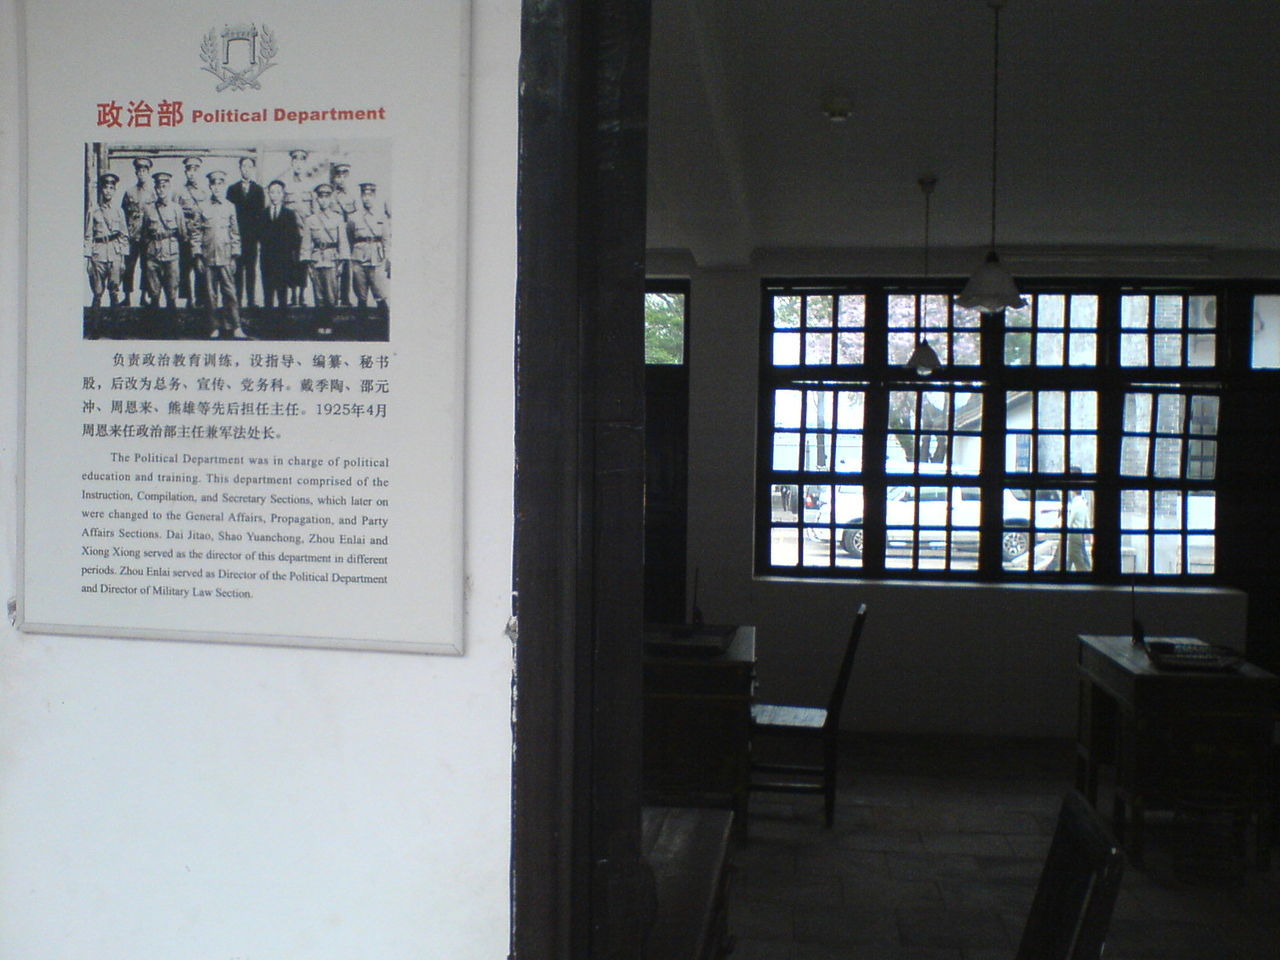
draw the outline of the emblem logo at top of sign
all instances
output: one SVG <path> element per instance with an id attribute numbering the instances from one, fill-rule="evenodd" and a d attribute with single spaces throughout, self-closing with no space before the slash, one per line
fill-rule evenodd
<path id="1" fill-rule="evenodd" d="M 220 34 L 212 27 L 204 37 L 201 46 L 201 57 L 205 65 L 202 69 L 213 74 L 221 81 L 217 87 L 217 92 L 231 90 L 262 89 L 258 77 L 273 65 L 278 48 L 275 36 L 265 24 L 242 24 L 226 25 Z"/>

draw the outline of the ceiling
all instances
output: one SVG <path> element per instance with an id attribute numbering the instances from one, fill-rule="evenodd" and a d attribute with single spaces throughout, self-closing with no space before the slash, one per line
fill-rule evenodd
<path id="1" fill-rule="evenodd" d="M 992 10 L 981 0 L 653 0 L 648 222 L 649 249 L 687 250 L 703 265 L 740 264 L 762 249 L 920 247 L 924 205 L 917 179 L 927 173 L 939 178 L 932 202 L 932 241 L 938 248 L 983 246 L 990 230 Z M 1184 247 L 1274 251 L 1280 219 L 1280 2 L 1265 0 L 1009 0 L 1001 14 L 998 242 L 1002 250 L 1037 247 Z M 831 94 L 847 97 L 853 109 L 847 123 L 831 123 L 821 108 Z"/>

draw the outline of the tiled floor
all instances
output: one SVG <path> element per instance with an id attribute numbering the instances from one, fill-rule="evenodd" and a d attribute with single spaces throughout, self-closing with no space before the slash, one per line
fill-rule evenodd
<path id="1" fill-rule="evenodd" d="M 1013 960 L 1063 793 L 1070 788 L 1074 761 L 1069 743 L 1000 743 L 906 739 L 862 740 L 847 747 L 834 829 L 823 828 L 821 797 L 754 795 L 747 838 L 734 857 L 738 868 L 730 901 L 730 927 L 738 942 L 732 960 Z M 1108 960 L 1280 960 L 1280 870 L 1250 870 L 1240 880 L 1189 880 L 1177 870 L 1196 836 L 1184 824 L 1151 818 L 1146 871 L 1127 865 L 1105 952 Z"/>

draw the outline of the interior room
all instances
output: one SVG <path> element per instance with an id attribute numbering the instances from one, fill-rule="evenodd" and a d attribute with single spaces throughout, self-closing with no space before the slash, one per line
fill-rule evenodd
<path id="1" fill-rule="evenodd" d="M 803 924 L 805 897 L 845 910 L 865 879 L 849 861 L 883 855 L 849 834 L 860 817 L 921 825 L 868 786 L 891 774 L 926 778 L 930 815 L 946 817 L 945 757 L 968 756 L 997 780 L 1020 765 L 1020 746 L 1001 770 L 1011 744 L 1041 744 L 1039 815 L 1050 819 L 1057 786 L 1070 787 L 1078 715 L 1079 634 L 1129 635 L 1136 619 L 1148 636 L 1192 636 L 1233 650 L 1269 671 L 1280 665 L 1274 603 L 1277 462 L 1266 413 L 1280 387 L 1261 341 L 1278 275 L 1274 223 L 1280 204 L 1272 157 L 1280 111 L 1268 90 L 1269 43 L 1280 23 L 1273 5 L 1133 4 L 966 0 L 776 3 L 655 0 L 650 65 L 646 271 L 651 292 L 685 294 L 688 312 L 684 381 L 649 366 L 650 448 L 646 567 L 649 617 L 755 625 L 756 701 L 818 705 L 827 694 L 856 605 L 870 608 L 841 721 L 846 762 L 833 835 L 824 834 L 819 800 L 751 800 L 748 887 L 772 872 L 806 888 L 804 894 L 762 894 L 734 916 L 747 925 L 743 956 L 997 956 L 990 941 L 947 941 L 891 940 L 842 952 Z M 920 328 L 894 340 L 892 304 L 887 364 L 874 367 L 875 295 L 919 289 L 957 295 L 991 248 L 1040 310 L 1049 291 L 1103 290 L 1100 329 L 1115 328 L 1140 291 L 1214 290 L 1219 313 L 1216 369 L 1203 379 L 1220 397 L 1212 521 L 1213 556 L 1173 565 L 1134 547 L 1134 527 L 1097 507 L 1090 570 L 1073 573 L 1040 544 L 1018 562 L 996 555 L 964 561 L 958 548 L 941 560 L 883 541 L 854 556 L 839 539 L 863 521 L 839 514 L 843 491 L 894 500 L 894 474 L 923 472 L 894 462 L 894 432 L 877 448 L 870 423 L 877 395 L 971 377 L 971 370 L 907 371 L 907 356 Z M 838 360 L 786 353 L 784 307 L 803 311 L 805 330 L 826 336 L 822 305 L 837 313 L 866 290 L 866 357 Z M 867 391 L 851 458 L 811 437 L 832 423 L 784 409 L 781 393 L 830 396 L 841 387 Z M 687 514 L 674 523 L 652 489 L 673 462 L 671 399 L 687 384 Z M 1013 389 L 1031 381 L 1010 380 L 1005 435 L 987 433 L 982 469 L 1030 470 L 1013 461 Z M 1116 956 L 1235 956 L 1223 943 L 1174 946 L 1133 935 Z M 1054 382 L 1069 389 L 1100 387 L 1111 375 L 1089 364 Z M 975 802 L 963 770 L 953 786 L 958 807 L 1002 804 L 994 794 Z M 1080 467 L 1040 460 L 1039 479 L 1070 483 Z M 672 577 L 659 553 L 684 536 L 686 568 Z M 1084 473 L 1134 473 L 1101 451 Z M 878 520 L 869 505 L 866 526 L 894 522 L 892 501 Z M 895 755 L 917 758 L 920 768 L 906 771 Z M 805 862 L 831 867 L 819 881 Z M 984 512 L 982 536 L 999 532 Z"/>

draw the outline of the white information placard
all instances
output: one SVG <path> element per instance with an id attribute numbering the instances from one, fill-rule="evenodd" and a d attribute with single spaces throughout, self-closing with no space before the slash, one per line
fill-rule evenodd
<path id="1" fill-rule="evenodd" d="M 222 4 L 60 2 L 25 4 L 27 101 L 24 188 L 27 238 L 21 626 L 30 632 L 462 653 L 463 385 L 469 0 Z"/>

